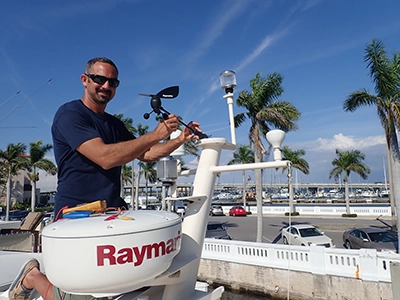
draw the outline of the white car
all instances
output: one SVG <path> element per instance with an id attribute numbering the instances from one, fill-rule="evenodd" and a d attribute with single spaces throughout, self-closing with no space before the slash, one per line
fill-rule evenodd
<path id="1" fill-rule="evenodd" d="M 296 224 L 283 229 L 282 232 L 282 239 L 284 244 L 292 245 L 311 246 L 311 245 L 329 247 L 335 247 L 335 246 L 331 238 L 330 238 L 313 226 L 308 224 Z"/>

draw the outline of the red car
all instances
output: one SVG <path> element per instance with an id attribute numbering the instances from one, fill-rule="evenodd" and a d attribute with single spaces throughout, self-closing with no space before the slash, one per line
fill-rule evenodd
<path id="1" fill-rule="evenodd" d="M 229 211 L 229 216 L 246 216 L 247 214 L 245 210 L 242 206 L 233 206 Z"/>

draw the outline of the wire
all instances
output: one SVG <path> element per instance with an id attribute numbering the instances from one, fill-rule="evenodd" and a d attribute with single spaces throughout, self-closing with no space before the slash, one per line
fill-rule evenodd
<path id="1" fill-rule="evenodd" d="M 32 93 L 16 106 L 8 113 L 2 118 L 1 117 L 0 122 L 4 120 L 7 117 L 20 106 L 36 93 L 40 90 L 45 86 L 50 83 L 52 79 L 49 79 L 47 82 L 35 91 Z"/>
<path id="2" fill-rule="evenodd" d="M 12 99 L 20 93 L 20 91 L 19 91 L 11 97 L 6 100 L 2 103 L 0 104 L 0 108 L 2 106 Z"/>

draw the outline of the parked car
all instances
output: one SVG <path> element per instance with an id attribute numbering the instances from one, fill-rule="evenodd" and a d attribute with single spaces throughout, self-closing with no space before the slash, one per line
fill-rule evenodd
<path id="1" fill-rule="evenodd" d="M 212 205 L 210 208 L 210 210 L 209 215 L 212 216 L 223 216 L 224 214 L 223 209 L 221 205 Z"/>
<path id="2" fill-rule="evenodd" d="M 246 216 L 247 214 L 245 210 L 242 206 L 233 206 L 229 211 L 229 216 Z"/>
<path id="3" fill-rule="evenodd" d="M 186 212 L 186 207 L 182 206 L 179 206 L 175 208 L 175 212 L 180 215 L 184 215 Z"/>
<path id="4" fill-rule="evenodd" d="M 231 240 L 231 238 L 228 233 L 223 223 L 219 221 L 209 221 L 207 225 L 206 236 L 204 237 L 208 238 L 221 239 Z"/>
<path id="5" fill-rule="evenodd" d="M 345 231 L 343 234 L 343 239 L 344 247 L 348 249 L 373 248 L 381 251 L 386 251 L 396 253 L 398 253 L 398 240 L 397 235 L 384 229 L 376 227 L 369 227 L 367 228 L 355 228 L 351 230 Z"/>
<path id="6" fill-rule="evenodd" d="M 335 247 L 332 239 L 325 235 L 315 227 L 311 225 L 307 224 L 297 224 L 288 227 L 282 230 L 282 239 L 284 244 L 297 245 L 306 246 L 317 245 L 315 246 Z"/>
<path id="7" fill-rule="evenodd" d="M 29 214 L 30 210 L 11 210 L 13 211 L 9 211 L 9 221 L 20 221 L 24 220 L 27 215 Z M 0 219 L 4 221 L 6 217 L 6 214 L 5 209 L 4 212 L 2 214 Z"/>
<path id="8" fill-rule="evenodd" d="M 148 204 L 145 209 L 146 210 L 158 210 L 158 209 L 157 205 L 149 204 Z"/>

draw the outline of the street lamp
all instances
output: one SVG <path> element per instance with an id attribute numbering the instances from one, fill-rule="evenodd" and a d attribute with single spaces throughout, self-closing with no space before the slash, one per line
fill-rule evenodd
<path id="1" fill-rule="evenodd" d="M 229 113 L 230 126 L 231 134 L 232 144 L 236 144 L 236 138 L 234 125 L 233 106 L 233 96 L 234 96 L 233 92 L 237 85 L 236 84 L 236 74 L 234 71 L 229 70 L 222 72 L 220 75 L 220 82 L 222 90 L 224 90 L 226 94 L 224 96 L 227 100 L 228 107 Z"/>

